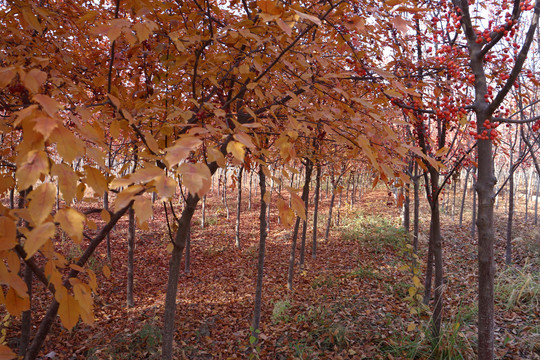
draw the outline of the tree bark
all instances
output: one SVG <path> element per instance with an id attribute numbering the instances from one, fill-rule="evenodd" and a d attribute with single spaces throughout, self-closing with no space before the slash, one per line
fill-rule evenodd
<path id="1" fill-rule="evenodd" d="M 135 216 L 134 209 L 130 208 L 128 215 L 129 215 L 129 225 L 128 248 L 128 256 L 127 279 L 127 287 L 126 289 L 127 293 L 127 297 L 126 299 L 127 303 L 127 307 L 130 308 L 134 306 L 134 297 L 133 293 L 134 281 L 134 258 L 135 236 Z"/>
<path id="2" fill-rule="evenodd" d="M 416 255 L 418 252 L 418 247 L 419 225 L 419 207 L 420 203 L 419 192 L 419 181 L 418 168 L 418 164 L 416 161 L 414 167 L 413 187 L 414 195 L 413 226 L 413 250 Z"/>
<path id="3" fill-rule="evenodd" d="M 507 265 L 510 265 L 512 260 L 512 229 L 513 225 L 514 205 L 514 186 L 515 188 L 514 180 L 514 176 L 513 151 L 510 151 L 510 165 L 509 184 L 508 213 L 507 226 L 506 241 L 505 260 Z"/>
<path id="4" fill-rule="evenodd" d="M 237 248 L 240 248 L 241 244 L 240 243 L 240 225 L 241 211 L 242 189 L 242 178 L 244 166 L 242 164 L 239 170 L 237 181 L 238 190 L 237 197 L 237 212 L 236 216 L 235 237 L 235 244 Z"/>
<path id="5" fill-rule="evenodd" d="M 464 207 L 466 196 L 468 185 L 468 181 L 471 170 L 472 169 L 468 168 L 466 170 L 465 182 L 463 190 L 463 194 L 461 204 L 459 219 L 459 226 L 461 227 L 463 223 L 463 217 Z"/>
<path id="6" fill-rule="evenodd" d="M 266 209 L 267 207 L 264 198 L 266 191 L 266 181 L 262 166 L 261 164 L 259 169 L 260 189 L 260 204 L 261 202 L 259 218 L 260 223 L 259 230 L 259 248 L 258 259 L 257 274 L 256 287 L 255 300 L 254 313 L 252 325 L 252 334 L 257 340 L 259 337 L 259 331 L 257 331 L 260 327 L 260 323 L 262 299 L 263 280 L 264 272 L 265 250 L 266 239 L 267 235 L 266 230 Z"/>
<path id="7" fill-rule="evenodd" d="M 312 258 L 314 259 L 316 258 L 317 246 L 318 216 L 318 212 L 320 192 L 321 168 L 321 164 L 317 162 L 316 169 L 316 174 L 315 197 L 314 204 L 313 225 L 312 248 Z"/>
<path id="8" fill-rule="evenodd" d="M 305 179 L 302 197 L 304 202 L 305 212 L 305 220 L 303 220 L 303 225 L 301 242 L 300 261 L 300 266 L 304 266 L 305 254 L 305 248 L 307 232 L 307 225 L 309 202 L 309 191 L 313 167 L 313 163 L 310 159 L 306 159 L 306 170 Z"/>
<path id="9" fill-rule="evenodd" d="M 167 286 L 165 302 L 162 349 L 162 360 L 173 360 L 173 345 L 175 328 L 176 300 L 182 255 L 185 248 L 190 226 L 191 220 L 196 208 L 199 197 L 196 195 L 189 194 L 187 198 L 185 207 L 178 222 L 178 226 L 169 263 L 168 281 Z"/>

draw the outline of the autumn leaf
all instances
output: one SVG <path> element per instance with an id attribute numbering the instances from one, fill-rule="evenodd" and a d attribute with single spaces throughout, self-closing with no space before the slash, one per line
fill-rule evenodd
<path id="1" fill-rule="evenodd" d="M 41 116 L 43 117 L 39 117 L 34 120 L 35 124 L 34 129 L 35 130 L 41 134 L 42 134 L 44 139 L 47 140 L 53 131 L 58 127 L 59 123 L 57 120 L 51 117 L 47 116 Z"/>
<path id="2" fill-rule="evenodd" d="M 0 360 L 10 360 L 16 358 L 17 356 L 8 346 L 0 344 Z"/>
<path id="3" fill-rule="evenodd" d="M 105 264 L 102 268 L 102 271 L 104 275 L 107 279 L 109 279 L 111 275 L 111 271 L 109 267 L 106 265 Z"/>
<path id="4" fill-rule="evenodd" d="M 31 230 L 24 244 L 24 249 L 27 255 L 26 258 L 27 259 L 31 258 L 40 248 L 44 243 L 55 235 L 55 227 L 54 223 L 50 222 L 46 222 L 38 226 Z"/>
<path id="5" fill-rule="evenodd" d="M 243 162 L 245 154 L 245 145 L 239 142 L 235 141 L 230 141 L 227 145 L 227 152 L 231 152 L 234 157 L 235 158 L 241 162 Z"/>
<path id="6" fill-rule="evenodd" d="M 43 174 L 47 174 L 49 170 L 49 165 L 48 158 L 45 152 L 41 151 L 34 151 L 36 150 L 30 152 L 27 156 L 27 160 L 22 164 L 18 168 L 16 172 L 16 177 L 17 181 L 18 189 L 22 191 L 35 184 L 39 178 Z"/>
<path id="7" fill-rule="evenodd" d="M 84 223 L 86 217 L 78 211 L 72 208 L 65 208 L 59 210 L 57 214 L 55 215 L 54 220 L 59 223 L 61 228 L 73 239 L 75 243 L 79 244 L 82 240 L 83 235 Z"/>
<path id="8" fill-rule="evenodd" d="M 51 183 L 45 183 L 40 185 L 29 194 L 30 201 L 28 206 L 28 210 L 32 219 L 36 225 L 40 225 L 49 215 L 51 212 L 55 202 L 56 196 L 55 186 Z"/>
<path id="9" fill-rule="evenodd" d="M 299 196 L 293 193 L 291 193 L 291 203 L 292 209 L 297 213 L 295 214 L 303 220 L 306 220 L 306 216 L 304 202 Z"/>
<path id="10" fill-rule="evenodd" d="M 134 211 L 137 218 L 141 224 L 151 218 L 153 212 L 152 203 L 151 199 L 143 196 L 136 196 L 133 206 Z"/>
<path id="11" fill-rule="evenodd" d="M 173 146 L 167 148 L 166 151 L 165 160 L 169 168 L 173 167 L 185 159 L 190 153 L 192 151 L 202 144 L 202 142 L 199 138 L 192 136 L 184 136 L 175 142 Z"/>
<path id="12" fill-rule="evenodd" d="M 80 310 L 79 305 L 76 299 L 70 294 L 66 294 L 59 303 L 58 314 L 60 318 L 62 324 L 67 330 L 71 330 L 78 322 Z"/>
<path id="13" fill-rule="evenodd" d="M 70 204 L 73 198 L 75 197 L 78 178 L 77 174 L 74 171 L 69 165 L 63 163 L 59 164 L 52 164 L 51 175 L 56 176 L 58 180 L 59 189 L 66 204 Z"/>
<path id="14" fill-rule="evenodd" d="M 84 144 L 80 139 L 75 136 L 73 132 L 66 128 L 62 126 L 57 126 L 53 131 L 50 136 L 50 141 L 54 142 L 59 155 L 61 156 L 66 163 L 70 163 L 77 158 L 82 157 L 85 153 L 85 148 Z"/>
<path id="15" fill-rule="evenodd" d="M 16 233 L 16 224 L 10 217 L 0 216 L 0 251 L 10 250 L 17 244 Z"/>
<path id="16" fill-rule="evenodd" d="M 126 188 L 118 194 L 116 198 L 114 207 L 117 211 L 123 208 L 129 204 L 132 199 L 140 192 L 144 189 L 143 186 L 139 185 L 134 185 L 127 188 Z"/>
<path id="17" fill-rule="evenodd" d="M 23 311 L 29 310 L 30 304 L 28 295 L 22 297 L 17 294 L 14 289 L 10 287 L 5 297 L 5 304 L 6 308 L 10 314 L 17 317 L 21 315 Z"/>
<path id="18" fill-rule="evenodd" d="M 24 86 L 32 93 L 38 93 L 41 85 L 46 81 L 47 77 L 47 73 L 35 68 L 26 73 L 23 79 Z"/>
<path id="19" fill-rule="evenodd" d="M 190 163 L 184 163 L 179 166 L 178 171 L 179 174 L 182 175 L 182 182 L 187 188 L 190 193 L 195 194 L 202 196 L 210 189 L 211 181 L 211 175 L 210 171 L 206 165 L 201 163 L 192 164 Z"/>
<path id="20" fill-rule="evenodd" d="M 288 205 L 286 201 L 282 199 L 278 199 L 277 202 L 277 206 L 282 224 L 286 227 L 292 226 L 294 222 L 295 216 L 294 212 Z"/>
<path id="21" fill-rule="evenodd" d="M 49 116 L 54 117 L 56 114 L 58 110 L 62 109 L 62 107 L 57 101 L 46 95 L 41 94 L 37 94 L 33 96 L 34 100 L 37 101 Z"/>
<path id="22" fill-rule="evenodd" d="M 86 176 L 83 181 L 94 190 L 95 193 L 100 196 L 108 189 L 107 180 L 103 174 L 100 170 L 87 165 L 83 167 L 85 168 Z"/>
<path id="23" fill-rule="evenodd" d="M 175 180 L 163 174 L 155 179 L 154 185 L 158 194 L 163 198 L 168 199 L 172 198 L 175 195 L 176 191 L 177 184 Z"/>

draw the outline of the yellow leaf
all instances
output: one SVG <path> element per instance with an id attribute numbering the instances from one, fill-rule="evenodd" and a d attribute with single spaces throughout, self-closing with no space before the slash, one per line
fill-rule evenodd
<path id="1" fill-rule="evenodd" d="M 147 145 L 151 152 L 155 154 L 159 154 L 160 152 L 159 146 L 153 135 L 148 132 L 143 132 L 146 142 Z"/>
<path id="2" fill-rule="evenodd" d="M 107 167 L 106 162 L 105 164 L 106 157 L 105 153 L 100 149 L 97 147 L 90 147 L 86 149 L 86 155 L 98 165 L 105 170 Z"/>
<path id="3" fill-rule="evenodd" d="M 40 248 L 45 242 L 55 235 L 55 227 L 54 223 L 50 222 L 46 222 L 38 226 L 31 230 L 24 244 L 24 249 L 27 255 L 26 258 L 27 259 L 31 258 Z"/>
<path id="4" fill-rule="evenodd" d="M 14 316 L 21 316 L 22 312 L 28 310 L 30 306 L 28 294 L 26 297 L 21 297 L 16 293 L 14 289 L 10 287 L 5 297 L 5 305 L 9 313 Z"/>
<path id="5" fill-rule="evenodd" d="M 187 188 L 190 193 L 199 195 L 200 197 L 204 195 L 210 188 L 211 184 L 211 175 L 210 171 L 206 165 L 201 163 L 191 164 L 193 163 L 184 163 L 179 166 L 178 171 L 182 176 L 182 182 Z"/>
<path id="6" fill-rule="evenodd" d="M 65 208 L 58 211 L 58 213 L 54 216 L 55 221 L 59 223 L 61 228 L 72 238 L 74 242 L 78 244 L 82 241 L 84 225 L 84 221 L 86 220 L 86 217 L 78 211 L 72 208 Z"/>
<path id="7" fill-rule="evenodd" d="M 77 324 L 79 317 L 80 310 L 78 303 L 72 295 L 66 294 L 60 302 L 58 312 L 62 324 L 66 329 L 70 330 Z"/>
<path id="8" fill-rule="evenodd" d="M 50 214 L 54 205 L 56 197 L 55 190 L 55 186 L 51 183 L 44 183 L 39 186 L 30 193 L 29 196 L 30 201 L 28 206 L 28 210 L 32 219 L 36 225 L 40 225 Z"/>
<path id="9" fill-rule="evenodd" d="M 103 221 L 106 223 L 110 222 L 111 218 L 109 211 L 105 209 L 103 209 L 100 214 Z"/>
<path id="10" fill-rule="evenodd" d="M 276 1 L 264 0 L 257 0 L 257 4 L 263 13 L 269 14 L 272 15 L 278 15 L 280 14 L 284 11 L 279 7 L 278 6 Z"/>
<path id="11" fill-rule="evenodd" d="M 72 168 L 68 165 L 63 163 L 59 164 L 52 164 L 51 175 L 58 177 L 58 184 L 64 200 L 69 206 L 76 193 L 78 177 Z"/>
<path id="12" fill-rule="evenodd" d="M 111 271 L 109 267 L 106 265 L 104 265 L 102 269 L 102 271 L 104 275 L 107 279 L 109 279 L 111 275 Z"/>
<path id="13" fill-rule="evenodd" d="M 42 151 L 31 151 L 28 155 L 26 161 L 22 164 L 18 168 L 16 172 L 16 177 L 18 184 L 18 190 L 26 190 L 29 186 L 34 185 L 39 178 L 43 174 L 47 174 L 49 169 L 48 157 L 46 153 Z"/>
<path id="14" fill-rule="evenodd" d="M 144 188 L 140 185 L 134 185 L 125 189 L 116 196 L 114 209 L 117 211 L 123 208 L 129 204 L 129 202 Z"/>
<path id="15" fill-rule="evenodd" d="M 304 202 L 299 196 L 293 193 L 291 193 L 291 204 L 292 208 L 297 213 L 295 214 L 303 220 L 306 220 L 306 218 Z"/>
<path id="16" fill-rule="evenodd" d="M 83 142 L 78 138 L 68 129 L 62 126 L 59 126 L 53 130 L 50 136 L 50 141 L 56 144 L 57 151 L 60 156 L 68 163 L 70 163 L 78 157 L 82 157 L 85 153 L 85 147 Z"/>
<path id="17" fill-rule="evenodd" d="M 147 164 L 144 168 L 138 168 L 135 173 L 130 174 L 129 179 L 131 181 L 134 183 L 146 183 L 150 181 L 163 175 L 164 171 L 156 166 L 151 165 Z"/>
<path id="18" fill-rule="evenodd" d="M 234 136 L 234 138 L 247 147 L 251 149 L 255 148 L 255 146 L 253 143 L 251 138 L 248 134 L 244 133 L 236 133 Z"/>
<path id="19" fill-rule="evenodd" d="M 86 272 L 89 278 L 89 285 L 92 291 L 96 292 L 97 290 L 98 285 L 97 282 L 97 277 L 94 272 L 90 269 L 87 269 Z"/>
<path id="20" fill-rule="evenodd" d="M 414 286 L 418 288 L 422 287 L 421 281 L 420 280 L 417 276 L 413 276 L 413 278 L 412 278 Z"/>
<path id="21" fill-rule="evenodd" d="M 94 190 L 94 192 L 100 196 L 102 196 L 107 189 L 108 185 L 107 184 L 107 180 L 101 171 L 97 169 L 91 167 L 85 164 L 84 168 L 86 173 L 86 177 L 83 181 Z"/>
<path id="22" fill-rule="evenodd" d="M 41 94 L 37 94 L 33 96 L 33 99 L 39 103 L 45 112 L 47 112 L 50 116 L 54 117 L 58 110 L 63 108 L 62 107 L 57 101 L 46 95 Z"/>
<path id="23" fill-rule="evenodd" d="M 12 188 L 15 184 L 15 182 L 11 174 L 0 174 L 0 195 L 7 191 L 7 190 Z"/>
<path id="24" fill-rule="evenodd" d="M 146 221 L 151 218 L 153 211 L 151 199 L 143 196 L 136 196 L 133 206 L 134 211 L 137 218 L 140 223 L 144 223 Z"/>
<path id="25" fill-rule="evenodd" d="M 226 160 L 222 152 L 220 151 L 216 148 L 211 148 L 207 150 L 208 154 L 208 160 L 210 163 L 215 161 L 218 165 L 219 167 L 224 168 L 226 165 Z"/>
<path id="26" fill-rule="evenodd" d="M 407 328 L 407 332 L 410 332 L 414 330 L 415 328 L 416 330 L 416 324 L 412 322 L 408 324 Z"/>
<path id="27" fill-rule="evenodd" d="M 139 42 L 143 42 L 143 41 L 147 40 L 151 33 L 147 26 L 143 23 L 137 23 L 133 25 L 133 27 L 136 33 Z"/>
<path id="28" fill-rule="evenodd" d="M 10 360 L 16 358 L 17 356 L 8 346 L 0 344 L 0 360 Z"/>
<path id="29" fill-rule="evenodd" d="M 155 185 L 157 193 L 163 198 L 171 198 L 175 195 L 177 184 L 175 180 L 163 174 L 161 175 L 155 179 Z"/>
<path id="30" fill-rule="evenodd" d="M 24 6 L 22 9 L 22 13 L 23 17 L 28 24 L 35 30 L 39 33 L 41 34 L 43 30 L 42 29 L 41 25 L 37 17 L 34 15 L 30 6 Z"/>
<path id="31" fill-rule="evenodd" d="M 34 130 L 41 134 L 42 134 L 44 139 L 47 140 L 55 128 L 56 129 L 58 126 L 58 121 L 55 119 L 51 117 L 46 116 L 42 116 L 35 119 L 34 120 L 35 124 L 34 126 Z"/>
<path id="32" fill-rule="evenodd" d="M 87 313 L 91 313 L 93 309 L 93 302 L 90 291 L 89 286 L 81 282 L 77 283 L 73 286 L 73 291 L 75 299 L 77 300 L 79 304 L 80 310 Z"/>
<path id="33" fill-rule="evenodd" d="M 243 162 L 245 154 L 245 145 L 239 142 L 235 141 L 230 141 L 227 145 L 227 152 L 230 152 L 235 158 L 241 162 Z"/>
<path id="34" fill-rule="evenodd" d="M 41 85 L 46 81 L 47 77 L 46 73 L 38 69 L 34 68 L 24 75 L 23 80 L 24 85 L 30 92 L 34 93 L 38 93 Z"/>
<path id="35" fill-rule="evenodd" d="M 7 68 L 7 69 L 0 70 L 0 88 L 3 88 L 7 86 L 12 80 L 15 77 L 16 73 L 16 72 L 11 69 Z"/>
<path id="36" fill-rule="evenodd" d="M 317 25 L 321 25 L 321 21 L 318 17 L 300 12 L 301 11 L 294 10 L 297 15 L 301 18 L 308 20 L 316 24 Z"/>
<path id="37" fill-rule="evenodd" d="M 286 201 L 282 199 L 278 199 L 277 201 L 277 205 L 279 213 L 279 216 L 283 225 L 283 226 L 287 227 L 291 226 L 294 222 L 295 217 L 294 212 L 292 209 L 290 209 Z"/>
<path id="38" fill-rule="evenodd" d="M 186 136 L 176 141 L 174 145 L 166 149 L 167 154 L 165 156 L 165 160 L 169 168 L 174 166 L 186 159 L 187 156 L 199 146 L 203 143 L 199 138 L 192 136 Z"/>
<path id="39" fill-rule="evenodd" d="M 4 216 L 0 216 L 0 251 L 10 250 L 17 245 L 16 234 L 16 225 L 14 221 L 10 218 Z"/>

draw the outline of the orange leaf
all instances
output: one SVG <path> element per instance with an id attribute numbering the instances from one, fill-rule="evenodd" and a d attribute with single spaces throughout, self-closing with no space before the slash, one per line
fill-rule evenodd
<path id="1" fill-rule="evenodd" d="M 57 120 L 47 116 L 41 116 L 43 117 L 39 117 L 34 120 L 35 123 L 34 130 L 41 134 L 42 134 L 44 139 L 47 140 L 53 131 L 54 129 L 58 127 L 58 122 Z"/>
<path id="2" fill-rule="evenodd" d="M 14 316 L 21 316 L 22 312 L 28 310 L 30 305 L 28 294 L 26 297 L 21 297 L 16 293 L 14 289 L 10 287 L 6 295 L 5 300 L 5 305 L 9 313 Z"/>
<path id="3" fill-rule="evenodd" d="M 72 238 L 74 242 L 78 244 L 82 241 L 84 225 L 84 221 L 87 220 L 85 216 L 76 210 L 71 208 L 66 208 L 58 211 L 54 218 L 55 221 L 59 223 L 62 229 Z"/>
<path id="4" fill-rule="evenodd" d="M 80 309 L 78 303 L 72 295 L 66 294 L 60 302 L 58 313 L 62 324 L 66 329 L 71 330 L 76 324 L 79 318 Z"/>
<path id="5" fill-rule="evenodd" d="M 86 176 L 83 181 L 94 190 L 94 192 L 100 196 L 104 194 L 108 187 L 107 180 L 101 171 L 87 165 L 83 167 L 85 168 Z"/>
<path id="6" fill-rule="evenodd" d="M 195 194 L 202 196 L 210 189 L 211 181 L 211 175 L 210 171 L 206 165 L 201 163 L 192 164 L 190 163 L 184 163 L 179 166 L 178 171 L 182 176 L 182 182 L 187 188 L 190 193 Z"/>
<path id="7" fill-rule="evenodd" d="M 161 175 L 155 179 L 155 185 L 157 193 L 163 198 L 170 198 L 174 196 L 176 191 L 177 184 L 175 180 L 165 175 Z"/>
<path id="8" fill-rule="evenodd" d="M 50 141 L 56 143 L 56 147 L 59 155 L 68 163 L 70 163 L 78 157 L 82 157 L 85 153 L 85 147 L 83 142 L 78 138 L 68 129 L 62 126 L 59 126 L 53 130 L 50 136 Z"/>
<path id="9" fill-rule="evenodd" d="M 14 221 L 9 218 L 4 216 L 0 216 L 0 251 L 9 250 L 13 248 L 17 244 L 16 235 L 16 225 Z"/>
<path id="10" fill-rule="evenodd" d="M 245 145 L 239 142 L 235 141 L 230 141 L 227 145 L 227 152 L 230 152 L 235 158 L 241 162 L 243 162 L 245 154 Z"/>
<path id="11" fill-rule="evenodd" d="M 39 178 L 43 174 L 47 174 L 49 169 L 48 157 L 46 153 L 42 151 L 36 151 L 34 150 L 29 152 L 26 161 L 22 164 L 18 168 L 16 172 L 16 176 L 18 183 L 18 190 L 26 190 L 29 186 L 34 185 Z"/>
<path id="12" fill-rule="evenodd" d="M 110 278 L 111 274 L 111 272 L 110 268 L 106 265 L 104 265 L 102 269 L 102 271 L 104 275 L 107 279 Z"/>
<path id="13" fill-rule="evenodd" d="M 45 242 L 55 235 L 55 227 L 54 223 L 50 222 L 46 222 L 31 230 L 24 244 L 24 249 L 27 255 L 26 258 L 27 259 L 31 258 L 39 249 Z"/>
<path id="14" fill-rule="evenodd" d="M 68 205 L 70 204 L 76 193 L 76 190 L 78 178 L 77 174 L 74 171 L 69 165 L 63 163 L 59 164 L 54 163 L 52 167 L 51 172 L 52 175 L 58 177 L 58 184 L 63 198 Z"/>
<path id="15" fill-rule="evenodd" d="M 23 84 L 30 92 L 34 93 L 38 93 L 41 85 L 46 81 L 47 77 L 47 73 L 35 68 L 26 73 L 23 79 Z"/>
<path id="16" fill-rule="evenodd" d="M 58 110 L 63 108 L 62 107 L 57 101 L 46 95 L 41 94 L 37 94 L 33 96 L 34 100 L 38 102 L 41 106 L 49 115 L 54 117 Z"/>
<path id="17" fill-rule="evenodd" d="M 166 149 L 167 153 L 165 156 L 165 160 L 170 168 L 176 165 L 182 161 L 186 159 L 190 152 L 196 149 L 202 142 L 199 138 L 192 136 L 186 136 L 176 141 L 174 145 Z"/>
<path id="18" fill-rule="evenodd" d="M 0 360 L 10 360 L 16 358 L 17 356 L 8 346 L 0 344 Z"/>
<path id="19" fill-rule="evenodd" d="M 150 199 L 146 197 L 142 196 L 136 196 L 133 206 L 134 211 L 137 218 L 141 224 L 151 218 L 153 212 L 152 203 Z"/>
<path id="20" fill-rule="evenodd" d="M 36 225 L 40 224 L 48 217 L 51 212 L 55 202 L 56 196 L 55 186 L 51 183 L 44 183 L 39 186 L 31 192 L 29 196 L 30 202 L 28 206 L 28 210 L 32 219 Z"/>

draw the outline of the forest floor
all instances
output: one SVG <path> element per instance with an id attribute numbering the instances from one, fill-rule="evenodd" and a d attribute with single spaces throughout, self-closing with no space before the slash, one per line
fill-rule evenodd
<path id="1" fill-rule="evenodd" d="M 292 232 L 277 223 L 277 209 L 272 208 L 266 252 L 260 343 L 254 348 L 250 343 L 258 249 L 258 201 L 248 211 L 246 198 L 242 211 L 240 248 L 236 248 L 234 238 L 235 200 L 230 199 L 231 218 L 227 219 L 224 207 L 216 194 L 208 196 L 205 229 L 200 226 L 200 209 L 196 212 L 192 229 L 191 270 L 181 276 L 177 298 L 175 353 L 177 359 L 410 359 L 415 358 L 466 359 L 475 358 L 476 338 L 476 241 L 470 236 L 471 210 L 465 210 L 466 227 L 455 225 L 458 215 L 443 211 L 443 227 L 445 268 L 444 323 L 440 344 L 432 344 L 429 339 L 429 312 L 408 297 L 410 292 L 424 293 L 408 267 L 411 263 L 410 238 L 400 227 L 397 208 L 384 189 L 367 193 L 353 205 L 342 206 L 340 213 L 341 222 L 332 228 L 329 239 L 324 240 L 329 199 L 323 195 L 320 209 L 317 257 L 313 260 L 311 250 L 312 232 L 309 224 L 304 267 L 295 266 L 294 291 L 288 291 L 286 284 Z M 166 249 L 169 240 L 163 208 L 156 203 L 154 219 L 150 221 L 150 230 L 137 230 L 135 257 L 135 308 L 126 308 L 127 236 L 127 217 L 120 222 L 111 236 L 113 263 L 107 261 L 105 243 L 101 244 L 88 266 L 98 274 L 99 290 L 95 297 L 95 326 L 80 323 L 69 333 L 56 322 L 44 345 L 42 354 L 55 359 L 158 359 L 161 339 L 161 327 L 169 257 Z M 540 359 L 540 229 L 523 220 L 523 214 L 518 212 L 514 226 L 514 266 L 507 268 L 504 264 L 506 214 L 498 214 L 496 255 L 498 265 L 496 315 L 496 359 Z M 420 260 L 424 264 L 429 216 L 425 204 L 421 210 Z M 41 287 L 36 286 L 33 307 L 41 316 L 50 300 Z M 7 328 L 8 344 L 15 349 L 21 321 L 15 318 Z M 65 247 L 71 258 L 79 257 L 81 250 L 67 241 Z M 103 268 L 106 264 L 113 274 L 105 278 Z M 418 277 L 423 282 L 424 268 Z"/>

